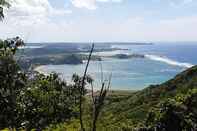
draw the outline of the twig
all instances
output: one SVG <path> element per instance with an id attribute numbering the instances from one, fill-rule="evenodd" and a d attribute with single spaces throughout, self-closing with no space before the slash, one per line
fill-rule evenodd
<path id="1" fill-rule="evenodd" d="M 83 118 L 82 104 L 82 97 L 84 94 L 85 79 L 86 79 L 87 72 L 91 58 L 94 48 L 94 44 L 92 44 L 92 47 L 89 55 L 87 64 L 86 65 L 85 71 L 83 77 L 82 84 L 80 90 L 80 100 L 79 105 L 80 103 L 79 107 L 80 105 L 79 109 L 80 107 L 80 120 L 81 130 L 84 131 L 85 131 L 85 129 L 83 124 L 83 120 L 82 116 Z"/>
<path id="2" fill-rule="evenodd" d="M 107 86 L 105 82 L 102 83 L 102 86 L 99 94 L 95 99 L 92 93 L 92 98 L 94 99 L 93 102 L 93 120 L 92 125 L 93 123 L 92 127 L 92 131 L 96 131 L 96 125 L 99 115 L 104 104 L 104 102 L 106 98 L 106 96 L 110 88 L 111 84 L 111 83 L 112 73 L 109 77 L 108 83 Z M 93 87 L 92 88 L 93 90 Z"/>

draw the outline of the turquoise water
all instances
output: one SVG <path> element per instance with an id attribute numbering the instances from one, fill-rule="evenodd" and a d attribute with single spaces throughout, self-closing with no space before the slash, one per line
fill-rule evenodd
<path id="1" fill-rule="evenodd" d="M 197 44 L 180 45 L 162 44 L 160 45 L 133 46 L 123 45 L 125 46 L 117 45 L 113 45 L 114 47 L 125 48 L 129 50 L 123 50 L 112 52 L 107 52 L 99 53 L 100 56 L 120 53 L 124 53 L 128 54 L 137 53 L 148 55 L 145 59 L 140 58 L 126 59 L 120 59 L 104 58 L 102 62 L 96 61 L 91 61 L 88 71 L 88 73 L 94 78 L 95 82 L 95 87 L 99 87 L 101 79 L 101 64 L 104 76 L 104 79 L 108 79 L 111 73 L 112 75 L 112 89 L 117 90 L 117 89 L 122 90 L 137 90 L 142 89 L 152 84 L 159 84 L 168 80 L 172 78 L 177 74 L 193 65 L 197 64 Z M 82 75 L 85 67 L 86 63 L 79 65 L 49 65 L 40 67 L 39 70 L 46 73 L 55 72 L 59 73 L 61 77 L 68 81 L 71 81 L 72 74 L 75 73 Z"/>

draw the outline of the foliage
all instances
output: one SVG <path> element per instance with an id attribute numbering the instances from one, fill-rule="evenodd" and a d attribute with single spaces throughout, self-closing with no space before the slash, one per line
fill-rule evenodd
<path id="1" fill-rule="evenodd" d="M 125 130 L 153 131 L 156 127 L 158 131 L 163 130 L 167 131 L 176 130 L 184 131 L 189 130 L 196 130 L 196 120 L 197 106 L 196 99 L 197 91 L 196 93 L 197 81 L 197 65 L 179 74 L 174 78 L 160 85 L 151 86 L 141 91 L 128 92 L 128 91 L 123 92 L 119 91 L 114 91 L 110 92 L 106 99 L 104 108 L 101 112 L 101 117 L 99 117 L 97 124 L 97 130 L 110 130 L 114 131 Z M 84 112 L 84 119 L 87 123 L 84 124 L 86 129 L 90 129 L 91 126 L 88 122 L 90 112 Z M 68 129 L 65 126 L 72 130 L 71 127 L 79 125 L 75 120 L 70 123 L 62 124 L 64 125 L 63 129 Z M 84 110 L 89 110 L 91 107 L 91 95 L 86 99 L 89 99 L 90 103 L 85 105 Z M 76 128 L 73 128 L 74 131 Z"/>
<path id="2" fill-rule="evenodd" d="M 19 47 L 24 45 L 23 41 L 18 37 L 6 40 L 0 42 L 0 102 L 0 106 L 1 110 L 0 115 L 0 129 L 6 128 L 6 127 L 19 129 L 23 128 L 28 130 L 33 129 L 42 129 L 51 124 L 55 124 L 67 121 L 68 120 L 73 117 L 77 117 L 78 115 L 77 111 L 78 111 L 79 96 L 80 92 L 79 88 L 78 83 L 82 78 L 76 75 L 73 78 L 73 84 L 67 84 L 64 80 L 60 79 L 58 75 L 53 73 L 48 76 L 34 72 L 22 72 L 14 57 L 16 52 Z M 88 75 L 84 80 L 84 87 L 91 79 Z"/>
<path id="3" fill-rule="evenodd" d="M 0 19 L 1 21 L 4 17 L 4 7 L 9 7 L 10 5 L 7 0 L 0 0 Z"/>
<path id="4" fill-rule="evenodd" d="M 25 86 L 26 77 L 24 73 L 19 71 L 21 70 L 20 69 L 18 65 L 15 61 L 13 57 L 14 57 L 15 52 L 19 46 L 23 45 L 24 44 L 22 40 L 17 37 L 16 38 L 3 41 L 0 41 L 0 111 L 1 109 L 0 116 L 0 128 L 12 126 L 17 126 L 19 121 L 18 106 L 18 104 L 16 100 L 18 95 L 20 94 L 21 88 L 22 90 Z"/>
<path id="5" fill-rule="evenodd" d="M 78 93 L 76 89 L 71 86 L 68 85 L 63 81 L 59 78 L 57 74 L 51 74 L 47 76 L 40 74 L 36 74 L 33 79 L 27 83 L 28 87 L 20 97 L 20 104 L 23 110 L 24 120 L 26 121 L 22 124 L 28 129 L 33 129 L 31 128 L 42 129 L 51 124 L 56 124 L 60 122 L 65 121 L 72 117 L 73 117 L 77 114 L 74 110 L 75 107 L 77 102 L 76 99 Z"/>
<path id="6" fill-rule="evenodd" d="M 9 39 L 2 41 L 1 39 L 0 42 L 0 56 L 13 57 L 13 54 L 14 56 L 19 47 L 24 46 L 24 44 L 23 40 L 18 37 L 16 37 L 14 38 Z"/>
<path id="7" fill-rule="evenodd" d="M 196 89 L 192 89 L 186 94 L 178 94 L 175 98 L 166 100 L 160 104 L 160 107 L 158 111 L 151 112 L 147 120 L 147 125 L 152 125 L 152 127 L 151 128 L 159 130 L 168 131 L 172 131 L 170 130 L 177 131 L 191 131 L 197 129 L 197 117 L 196 119 L 197 113 L 197 106 L 196 108 L 197 102 L 197 91 Z"/>

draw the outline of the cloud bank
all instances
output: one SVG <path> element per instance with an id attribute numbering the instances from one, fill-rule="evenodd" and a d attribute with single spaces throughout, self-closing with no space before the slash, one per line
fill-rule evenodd
<path id="1" fill-rule="evenodd" d="M 174 17 L 155 19 L 142 16 L 130 16 L 127 18 L 121 19 L 117 19 L 110 20 L 111 16 L 110 15 L 106 18 L 95 16 L 93 20 L 94 13 L 99 10 L 98 3 L 108 3 L 110 7 L 110 3 L 120 3 L 127 0 L 70 0 L 72 8 L 64 8 L 58 9 L 53 6 L 48 0 L 12 0 L 12 7 L 6 11 L 6 16 L 4 21 L 0 23 L 0 38 L 3 38 L 19 36 L 23 38 L 26 42 L 61 42 L 65 41 L 74 42 L 107 41 L 196 41 L 197 39 L 196 35 L 197 31 L 195 28 L 197 23 L 197 15 L 180 16 Z M 188 4 L 193 3 L 193 0 L 182 0 L 183 4 Z M 116 14 L 115 9 L 111 14 Z M 81 8 L 76 12 L 75 8 Z M 87 16 L 83 16 L 84 12 L 85 12 Z M 75 19 L 76 15 L 80 19 Z M 174 2 L 178 2 L 178 0 L 173 0 Z M 91 17 L 88 15 L 92 13 Z M 130 12 L 124 12 L 128 14 Z M 95 10 L 93 12 L 90 10 Z"/>
<path id="2" fill-rule="evenodd" d="M 28 34 L 34 30 L 34 28 L 38 26 L 39 27 L 43 26 L 44 27 L 49 27 L 54 24 L 54 23 L 50 21 L 56 17 L 63 17 L 68 14 L 72 13 L 72 11 L 71 10 L 61 9 L 57 9 L 52 6 L 49 2 L 48 0 L 10 0 L 11 6 L 10 8 L 5 11 L 5 18 L 3 22 L 4 23 L 0 22 L 0 32 L 1 30 L 0 36 L 4 38 L 7 37 L 12 37 L 15 35 L 19 35 L 23 37 L 27 37 Z"/>

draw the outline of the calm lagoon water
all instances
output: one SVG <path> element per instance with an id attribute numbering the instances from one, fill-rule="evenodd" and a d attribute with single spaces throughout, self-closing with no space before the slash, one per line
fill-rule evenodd
<path id="1" fill-rule="evenodd" d="M 143 54 L 147 57 L 144 59 L 141 58 L 125 59 L 104 58 L 102 62 L 96 61 L 91 61 L 88 71 L 88 73 L 94 78 L 95 82 L 95 87 L 99 87 L 101 79 L 101 63 L 105 80 L 112 74 L 112 90 L 137 90 L 142 89 L 152 84 L 159 84 L 168 80 L 172 78 L 177 74 L 190 67 L 193 65 L 197 64 L 197 43 L 187 43 L 183 44 L 177 43 L 179 44 L 173 43 L 164 43 L 166 44 L 143 45 L 112 45 L 112 47 L 116 47 L 124 49 L 129 49 L 127 50 L 122 50 L 110 52 L 102 52 L 97 54 L 102 56 L 116 54 L 130 54 L 134 53 Z M 72 74 L 75 73 L 82 75 L 85 67 L 86 63 L 79 65 L 48 65 L 39 67 L 38 70 L 45 73 L 55 72 L 60 74 L 61 77 L 68 81 L 71 81 Z"/>

